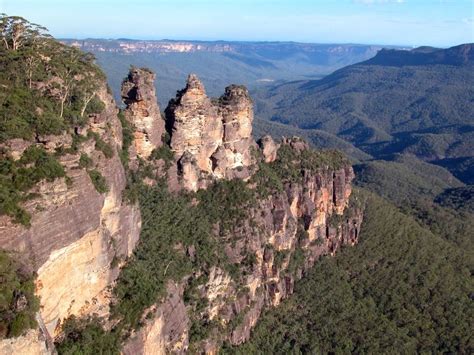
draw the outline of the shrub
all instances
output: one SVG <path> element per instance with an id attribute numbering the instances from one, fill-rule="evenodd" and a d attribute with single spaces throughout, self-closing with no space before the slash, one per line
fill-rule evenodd
<path id="1" fill-rule="evenodd" d="M 81 319 L 72 316 L 66 320 L 63 326 L 63 336 L 62 341 L 54 343 L 59 354 L 120 354 L 120 339 L 117 332 L 107 332 L 103 327 L 100 321 L 97 317 L 89 317 Z"/>
<path id="2" fill-rule="evenodd" d="M 88 137 L 94 139 L 95 143 L 95 148 L 103 153 L 105 157 L 109 159 L 113 157 L 114 151 L 113 153 L 113 149 L 110 144 L 106 143 L 99 135 L 99 134 L 95 132 L 89 131 L 88 133 Z"/>
<path id="3" fill-rule="evenodd" d="M 91 158 L 85 153 L 81 153 L 81 155 L 79 161 L 79 166 L 82 168 L 88 168 L 92 166 L 93 162 Z"/>
<path id="4" fill-rule="evenodd" d="M 0 278 L 2 281 L 0 284 L 0 339 L 7 337 L 14 337 L 22 335 L 29 329 L 36 327 L 35 314 L 39 308 L 39 301 L 34 293 L 34 286 L 33 275 L 24 271 L 22 266 L 5 251 L 0 250 Z"/>
<path id="5" fill-rule="evenodd" d="M 93 97 L 93 98 L 88 104 L 86 108 L 85 113 L 86 115 L 93 114 L 98 114 L 102 113 L 105 109 L 105 104 L 96 96 Z"/>
<path id="6" fill-rule="evenodd" d="M 122 110 L 118 112 L 118 117 L 121 123 L 122 129 L 122 135 L 123 139 L 122 144 L 122 149 L 120 153 L 120 158 L 123 165 L 126 169 L 128 167 L 129 157 L 129 148 L 133 141 L 133 127 L 131 123 L 127 120 Z"/>
<path id="7" fill-rule="evenodd" d="M 93 184 L 97 192 L 101 193 L 105 193 L 109 191 L 109 188 L 106 180 L 98 170 L 94 169 L 89 171 L 88 172 L 88 173 Z"/>
<path id="8" fill-rule="evenodd" d="M 151 155 L 151 159 L 156 160 L 162 159 L 165 163 L 166 167 L 169 167 L 173 161 L 174 157 L 173 153 L 168 145 L 165 144 L 160 147 L 155 149 L 154 149 Z"/>
<path id="9" fill-rule="evenodd" d="M 14 161 L 8 155 L 4 155 L 0 163 L 0 215 L 8 215 L 14 218 L 14 222 L 29 225 L 30 217 L 28 213 L 20 207 L 20 203 L 28 197 L 27 191 L 42 180 L 53 181 L 58 178 L 66 177 L 64 169 L 56 157 L 47 153 L 43 148 L 33 145 L 24 151 L 23 155 L 18 161 Z"/>

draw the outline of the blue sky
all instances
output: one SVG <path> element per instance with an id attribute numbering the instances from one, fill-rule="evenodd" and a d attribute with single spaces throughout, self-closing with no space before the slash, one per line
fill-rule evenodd
<path id="1" fill-rule="evenodd" d="M 474 0 L 237 0 L 82 0 L 0 0 L 0 12 L 25 17 L 29 20 L 46 26 L 55 37 L 97 38 L 186 39 L 213 40 L 273 40 L 324 43 L 354 43 L 447 46 L 474 41 Z"/>

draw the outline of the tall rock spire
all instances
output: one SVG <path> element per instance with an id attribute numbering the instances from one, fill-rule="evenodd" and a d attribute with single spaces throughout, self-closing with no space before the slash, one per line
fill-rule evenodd
<path id="1" fill-rule="evenodd" d="M 195 74 L 191 74 L 188 78 L 186 88 L 178 92 L 176 98 L 170 101 L 168 108 L 166 110 L 167 123 L 171 128 L 171 148 L 178 160 L 186 151 L 193 155 L 200 170 L 208 172 L 211 172 L 212 168 L 210 157 L 217 148 L 222 143 L 223 129 L 223 125 L 217 109 L 207 96 L 203 85 Z"/>
<path id="2" fill-rule="evenodd" d="M 132 67 L 129 72 L 127 78 L 123 81 L 121 93 L 123 101 L 126 105 L 125 114 L 126 119 L 134 125 L 134 141 L 130 153 L 132 159 L 136 156 L 144 159 L 148 158 L 153 150 L 162 145 L 162 136 L 165 131 L 165 123 L 161 115 L 156 96 L 154 84 L 155 74 L 149 70 L 144 68 L 136 68 Z"/>
<path id="3" fill-rule="evenodd" d="M 226 88 L 225 94 L 217 100 L 212 101 L 207 96 L 203 85 L 196 75 L 190 74 L 186 86 L 183 90 L 179 91 L 175 99 L 171 100 L 166 110 L 167 127 L 171 135 L 171 148 L 179 162 L 184 155 L 186 164 L 181 164 L 182 171 L 186 166 L 186 171 L 191 171 L 189 162 L 194 161 L 197 169 L 201 174 L 200 179 L 204 185 L 211 178 L 232 178 L 236 177 L 245 178 L 250 175 L 248 168 L 252 163 L 250 148 L 255 145 L 252 137 L 253 105 L 246 87 L 233 85 Z M 198 182 L 184 181 L 183 185 L 195 189 L 202 187 Z M 184 180 L 189 177 L 198 178 L 199 174 L 185 174 L 181 172 Z"/>

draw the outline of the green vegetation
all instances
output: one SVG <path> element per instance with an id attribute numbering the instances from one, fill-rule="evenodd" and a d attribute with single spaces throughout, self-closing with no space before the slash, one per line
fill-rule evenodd
<path id="1" fill-rule="evenodd" d="M 15 337 L 24 334 L 28 329 L 35 328 L 37 325 L 35 318 L 35 314 L 39 309 L 39 301 L 34 294 L 34 285 L 33 276 L 25 270 L 27 269 L 15 261 L 13 257 L 0 249 L 0 339 L 7 337 Z"/>
<path id="2" fill-rule="evenodd" d="M 86 114 L 99 113 L 104 109 L 104 105 L 96 96 L 99 80 L 104 78 L 99 68 L 93 64 L 94 57 L 75 48 L 63 45 L 50 37 L 45 28 L 31 23 L 20 17 L 9 17 L 3 14 L 0 17 L 0 84 L 2 88 L 0 95 L 0 142 L 13 138 L 31 139 L 36 135 L 59 134 L 70 127 L 83 125 L 86 121 Z"/>
<path id="3" fill-rule="evenodd" d="M 88 171 L 88 173 L 93 184 L 98 193 L 105 193 L 109 191 L 109 188 L 106 180 L 103 176 L 98 170 L 94 169 Z"/>
<path id="4" fill-rule="evenodd" d="M 297 283 L 294 295 L 280 306 L 267 312 L 261 319 L 254 331 L 250 342 L 230 352 L 243 354 L 266 353 L 282 354 L 291 353 L 383 353 L 394 351 L 410 353 L 425 352 L 470 353 L 474 348 L 471 331 L 474 315 L 470 298 L 473 286 L 470 270 L 473 266 L 473 259 L 463 257 L 456 247 L 418 224 L 411 218 L 401 213 L 392 205 L 371 194 L 367 199 L 360 243 L 357 247 L 345 248 L 333 258 L 323 258 L 305 278 Z"/>
<path id="5" fill-rule="evenodd" d="M 93 164 L 93 160 L 85 153 L 81 153 L 80 159 L 79 162 L 79 166 L 82 168 L 90 168 Z"/>
<path id="6" fill-rule="evenodd" d="M 95 143 L 95 149 L 102 152 L 103 153 L 105 157 L 109 159 L 113 157 L 114 151 L 110 144 L 106 143 L 100 136 L 97 132 L 88 131 L 87 137 L 90 138 L 94 139 Z"/>
<path id="7" fill-rule="evenodd" d="M 459 187 L 463 184 L 458 180 L 445 169 L 434 165 L 423 162 L 415 157 L 410 155 L 396 155 L 389 161 L 380 160 L 363 163 L 355 166 L 357 181 L 358 186 L 365 187 L 381 196 L 400 204 L 417 201 L 421 198 L 433 198 L 444 191 L 445 189 Z"/>
<path id="8" fill-rule="evenodd" d="M 472 43 L 426 55 L 429 59 L 414 65 L 409 59 L 405 50 L 388 52 L 376 62 L 372 60 L 343 68 L 319 80 L 294 81 L 261 89 L 252 95 L 256 103 L 257 127 L 258 133 L 267 132 L 278 138 L 283 135 L 295 134 L 304 137 L 318 147 L 337 147 L 356 160 L 363 160 L 372 157 L 380 159 L 390 159 L 387 155 L 397 153 L 411 153 L 422 159 L 445 167 L 465 183 L 473 183 L 473 174 L 474 128 L 472 120 L 474 116 L 474 105 L 470 104 L 474 93 L 473 59 L 465 57 L 463 61 L 453 64 L 453 58 L 462 58 L 464 51 L 472 50 Z M 388 63 L 394 60 L 408 60 L 404 65 L 393 65 Z M 270 121 L 278 122 L 277 126 L 269 125 Z"/>
<path id="9" fill-rule="evenodd" d="M 163 144 L 162 146 L 153 150 L 151 154 L 151 159 L 156 160 L 162 159 L 165 163 L 166 168 L 167 167 L 171 166 L 172 163 L 174 159 L 174 155 L 170 148 L 168 144 Z"/>
<path id="10" fill-rule="evenodd" d="M 78 319 L 74 317 L 70 317 L 64 322 L 63 329 L 62 341 L 56 343 L 55 346 L 59 354 L 106 354 L 110 355 L 115 354 L 120 354 L 119 347 L 119 338 L 115 332 L 106 332 L 102 326 L 100 320 L 96 317 L 89 317 L 85 319 Z"/>
<path id="11" fill-rule="evenodd" d="M 274 193 L 283 191 L 284 182 L 297 182 L 302 183 L 304 178 L 303 171 L 307 173 L 332 169 L 336 170 L 350 164 L 344 154 L 335 150 L 314 150 L 309 148 L 305 148 L 300 150 L 294 149 L 287 145 L 283 145 L 279 148 L 277 159 L 273 162 L 269 164 L 263 163 L 259 163 L 259 169 L 253 176 L 250 183 L 258 186 L 256 189 L 260 197 L 265 197 Z M 300 140 L 298 138 L 293 139 Z"/>
<path id="12" fill-rule="evenodd" d="M 474 219 L 470 205 L 470 186 L 465 186 L 444 169 L 418 160 L 412 156 L 397 156 L 393 162 L 375 161 L 356 166 L 356 185 L 366 188 L 390 200 L 404 212 L 412 217 L 434 233 L 456 244 L 466 251 L 474 251 L 474 246 L 472 242 L 472 235 L 474 235 Z"/>
<path id="13" fill-rule="evenodd" d="M 29 226 L 30 216 L 19 204 L 29 198 L 28 191 L 36 184 L 42 180 L 53 181 L 57 178 L 65 177 L 65 173 L 63 168 L 59 161 L 52 155 L 47 153 L 43 148 L 33 145 L 24 151 L 20 159 L 15 161 L 5 152 L 1 152 L 0 169 L 0 215 L 7 215 L 13 217 L 16 222 Z"/>
<path id="14" fill-rule="evenodd" d="M 31 23 L 20 17 L 0 14 L 0 102 L 0 143 L 19 138 L 31 142 L 32 146 L 26 150 L 20 160 L 14 161 L 8 148 L 2 148 L 0 167 L 0 215 L 12 216 L 15 222 L 29 225 L 30 215 L 20 207 L 21 202 L 34 195 L 28 193 L 40 180 L 52 181 L 64 176 L 69 187 L 73 181 L 66 176 L 64 169 L 55 157 L 36 144 L 37 139 L 47 135 L 72 134 L 73 142 L 71 149 L 59 148 L 54 155 L 58 156 L 66 152 L 76 153 L 81 142 L 87 139 L 73 132 L 86 124 L 89 115 L 102 113 L 106 106 L 97 95 L 100 84 L 105 78 L 98 66 L 94 65 L 94 57 L 75 48 L 64 45 L 51 38 L 44 27 Z M 113 148 L 101 139 L 97 133 L 89 132 L 88 138 L 94 138 L 96 148 L 108 158 L 114 156 Z M 98 191 L 107 191 L 103 179 L 98 172 L 89 171 L 91 178 Z M 91 168 L 92 162 L 89 157 L 82 155 L 79 163 L 82 168 Z"/>
<path id="15" fill-rule="evenodd" d="M 136 328 L 144 310 L 164 295 L 167 280 L 179 280 L 184 276 L 197 269 L 207 270 L 213 265 L 225 265 L 226 259 L 220 246 L 218 237 L 212 234 L 213 226 L 218 224 L 222 236 L 238 223 L 246 214 L 247 209 L 243 208 L 252 196 L 252 191 L 248 189 L 241 180 L 217 182 L 207 190 L 200 191 L 193 195 L 171 195 L 161 183 L 153 188 L 142 186 L 138 187 L 138 193 L 143 223 L 140 242 L 131 261 L 123 268 L 114 291 L 118 301 L 112 310 L 114 315 L 120 317 L 126 325 Z M 193 261 L 187 254 L 187 248 L 192 245 L 196 249 Z M 197 204 L 192 203 L 193 198 L 197 200 Z"/>
<path id="16" fill-rule="evenodd" d="M 131 123 L 126 119 L 124 114 L 122 110 L 120 110 L 118 116 L 121 123 L 123 140 L 122 141 L 122 149 L 120 153 L 120 158 L 123 166 L 126 168 L 128 167 L 129 159 L 129 149 L 133 141 L 133 128 Z"/>
<path id="17" fill-rule="evenodd" d="M 315 170 L 330 167 L 339 167 L 346 162 L 341 155 L 334 152 L 313 152 L 305 149 L 295 154 L 284 148 L 282 158 L 271 164 L 261 164 L 261 170 L 249 184 L 239 179 L 218 181 L 207 188 L 194 193 L 170 193 L 167 189 L 165 181 L 158 181 L 154 187 L 143 184 L 144 177 L 154 178 L 151 166 L 147 161 L 139 160 L 139 168 L 135 171 L 128 170 L 128 185 L 125 197 L 130 201 L 139 203 L 143 223 L 139 242 L 132 256 L 122 269 L 113 292 L 116 300 L 111 306 L 111 315 L 117 322 L 111 333 L 122 341 L 132 330 L 142 326 L 142 318 L 146 309 L 166 296 L 167 283 L 172 280 L 177 282 L 199 270 L 199 276 L 189 278 L 184 297 L 189 308 L 190 316 L 193 325 L 191 329 L 192 341 L 198 341 L 220 327 L 219 325 L 204 318 L 200 314 L 207 304 L 197 290 L 198 286 L 206 283 L 211 267 L 217 265 L 228 272 L 236 283 L 238 289 L 243 274 L 251 271 L 256 261 L 256 254 L 247 255 L 240 264 L 230 263 L 222 247 L 225 242 L 235 242 L 234 230 L 240 228 L 242 223 L 246 221 L 252 208 L 262 196 L 261 191 L 267 191 L 264 197 L 273 192 L 283 190 L 283 184 L 297 178 L 292 169 L 296 169 L 301 175 L 303 170 Z M 285 252 L 277 253 L 281 263 L 290 256 L 290 272 L 296 272 L 304 262 L 304 252 L 299 249 L 291 255 Z M 83 333 L 83 329 L 93 329 L 86 334 L 95 334 L 87 343 L 101 342 L 94 337 L 101 335 L 100 319 L 88 319 L 75 332 Z M 167 159 L 169 147 L 154 151 L 152 159 Z M 61 354 L 71 351 L 74 342 L 62 341 Z M 109 334 L 104 339 L 109 343 Z"/>
<path id="18" fill-rule="evenodd" d="M 441 206 L 450 208 L 456 210 L 462 210 L 467 212 L 474 213 L 474 185 L 467 185 L 469 186 L 447 189 L 440 194 L 441 195 L 436 196 L 435 202 L 441 205 Z"/>

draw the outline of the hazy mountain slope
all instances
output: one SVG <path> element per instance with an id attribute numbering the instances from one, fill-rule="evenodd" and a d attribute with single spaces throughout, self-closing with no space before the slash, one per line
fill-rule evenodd
<path id="1" fill-rule="evenodd" d="M 63 40 L 68 43 L 95 54 L 99 63 L 106 73 L 110 84 L 117 96 L 122 77 L 130 65 L 149 67 L 158 74 L 157 90 L 159 102 L 164 105 L 172 98 L 189 73 L 197 73 L 202 80 L 211 96 L 217 96 L 229 83 L 244 84 L 251 88 L 282 81 L 319 78 L 347 65 L 372 58 L 382 46 L 342 44 L 314 44 L 283 42 L 232 42 L 166 41 L 110 40 L 88 39 L 86 40 Z"/>
<path id="2" fill-rule="evenodd" d="M 384 50 L 371 60 L 341 69 L 321 80 L 297 81 L 279 85 L 269 89 L 261 90 L 257 93 L 257 113 L 260 118 L 286 123 L 305 129 L 320 129 L 343 138 L 369 154 L 379 157 L 396 152 L 412 153 L 426 160 L 434 160 L 442 166 L 444 159 L 467 157 L 472 156 L 474 151 L 474 74 L 473 45 L 468 44 L 444 50 L 411 51 Z M 456 168 L 453 164 L 445 164 L 454 172 Z"/>

